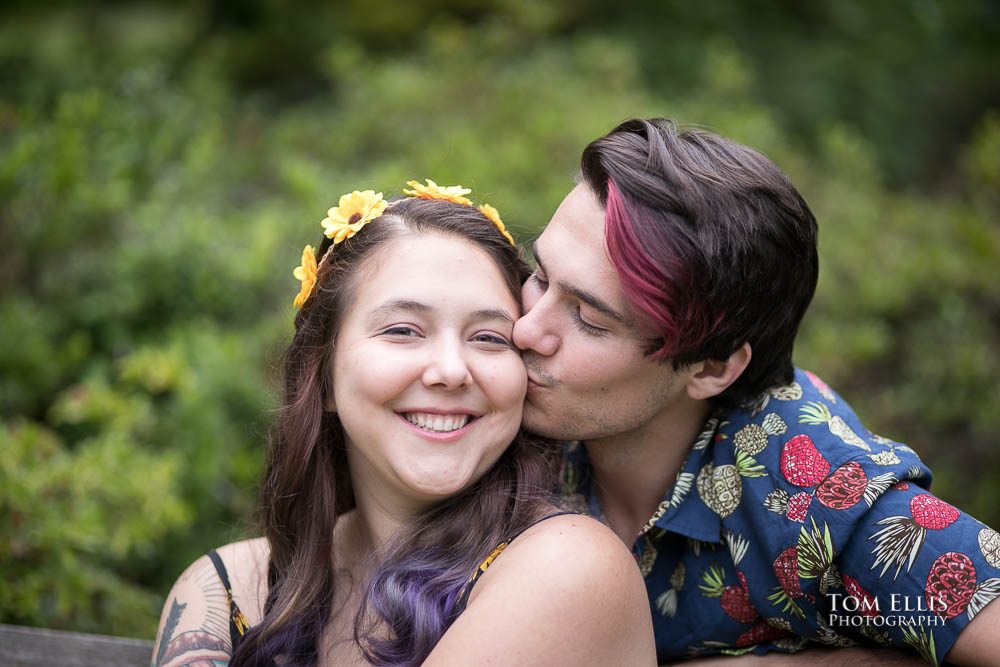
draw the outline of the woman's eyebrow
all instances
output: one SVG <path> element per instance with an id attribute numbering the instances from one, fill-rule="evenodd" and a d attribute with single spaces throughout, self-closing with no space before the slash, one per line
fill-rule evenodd
<path id="1" fill-rule="evenodd" d="M 435 307 L 422 302 L 410 299 L 394 299 L 379 305 L 371 311 L 370 318 L 375 319 L 399 311 L 427 314 L 436 311 Z M 501 308 L 489 308 L 476 310 L 471 313 L 471 320 L 499 320 L 509 323 L 512 327 L 516 319 L 508 311 Z"/>
<path id="2" fill-rule="evenodd" d="M 474 320 L 500 320 L 508 323 L 513 327 L 515 320 L 510 313 L 503 309 L 483 309 L 475 311 L 472 315 Z"/>
<path id="3" fill-rule="evenodd" d="M 421 302 L 409 299 L 394 299 L 379 305 L 371 311 L 370 316 L 374 318 L 396 311 L 403 311 L 421 313 L 429 313 L 435 309 L 431 306 Z"/>

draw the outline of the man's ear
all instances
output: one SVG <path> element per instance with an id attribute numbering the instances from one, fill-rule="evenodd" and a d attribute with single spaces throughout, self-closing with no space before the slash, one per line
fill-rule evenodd
<path id="1" fill-rule="evenodd" d="M 687 393 L 693 400 L 705 400 L 717 396 L 722 393 L 739 378 L 749 364 L 752 354 L 751 345 L 746 341 L 740 348 L 735 351 L 724 361 L 711 359 L 700 362 L 692 367 L 692 372 L 687 385 Z"/>

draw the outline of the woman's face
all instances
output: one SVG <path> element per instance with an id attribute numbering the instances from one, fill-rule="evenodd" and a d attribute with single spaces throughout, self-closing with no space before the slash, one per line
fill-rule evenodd
<path id="1" fill-rule="evenodd" d="M 520 425 L 527 380 L 520 354 L 511 343 L 513 324 L 521 312 L 518 300 L 509 293 L 499 269 L 487 253 L 463 239 L 431 233 L 398 237 L 378 252 L 361 278 L 340 327 L 333 356 L 333 389 L 335 406 L 345 432 L 355 494 L 369 494 L 381 505 L 414 512 L 469 487 L 491 467 L 514 437 Z"/>

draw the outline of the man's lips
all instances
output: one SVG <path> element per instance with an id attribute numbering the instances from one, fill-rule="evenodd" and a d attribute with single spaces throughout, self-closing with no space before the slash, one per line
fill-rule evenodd
<path id="1" fill-rule="evenodd" d="M 528 369 L 528 377 L 529 387 L 545 388 L 550 386 L 552 384 L 551 380 L 542 376 L 535 371 Z"/>

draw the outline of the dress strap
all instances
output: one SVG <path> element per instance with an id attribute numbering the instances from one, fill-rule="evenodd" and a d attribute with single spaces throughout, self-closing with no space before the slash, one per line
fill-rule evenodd
<path id="1" fill-rule="evenodd" d="M 567 514 L 581 514 L 574 511 L 558 511 L 546 515 L 532 522 L 497 545 L 493 550 L 480 564 L 475 570 L 460 591 L 453 609 L 453 617 L 457 617 L 465 608 L 472 589 L 478 580 L 495 560 L 514 539 L 530 528 L 548 519 Z"/>
<path id="2" fill-rule="evenodd" d="M 249 624 L 233 598 L 231 586 L 227 571 L 223 562 L 217 551 L 213 549 L 208 554 L 225 589 L 229 610 L 229 629 L 233 655 L 234 654 L 242 638 L 250 628 Z"/>

